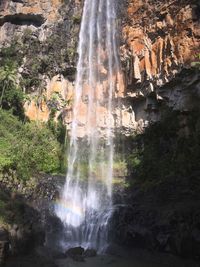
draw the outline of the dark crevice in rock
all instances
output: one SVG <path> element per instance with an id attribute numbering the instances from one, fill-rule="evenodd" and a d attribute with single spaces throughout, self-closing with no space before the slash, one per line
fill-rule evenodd
<path id="1" fill-rule="evenodd" d="M 69 67 L 67 68 L 62 70 L 62 72 L 63 76 L 69 80 L 69 81 L 74 82 L 75 81 L 75 77 L 76 69 L 75 67 Z"/>
<path id="2" fill-rule="evenodd" d="M 25 1 L 21 0 L 10 0 L 13 2 L 19 3 L 23 3 Z"/>
<path id="3" fill-rule="evenodd" d="M 0 19 L 0 26 L 3 26 L 4 23 L 8 22 L 15 25 L 25 25 L 30 26 L 32 25 L 36 27 L 40 27 L 45 21 L 44 17 L 42 15 L 30 14 L 24 14 L 20 13 L 18 14 L 10 15 L 4 16 L 4 17 Z"/>

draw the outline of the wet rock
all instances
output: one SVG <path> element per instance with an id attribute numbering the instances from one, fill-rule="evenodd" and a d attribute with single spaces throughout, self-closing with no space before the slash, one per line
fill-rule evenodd
<path id="1" fill-rule="evenodd" d="M 8 233 L 6 229 L 0 227 L 0 239 L 1 241 L 5 241 L 8 240 Z"/>
<path id="2" fill-rule="evenodd" d="M 34 227 L 33 225 L 32 227 L 31 222 L 27 222 L 27 224 L 25 225 L 14 225 L 9 231 L 10 238 L 11 252 L 14 256 L 15 255 L 27 254 L 37 246 L 40 246 L 44 244 L 45 238 L 45 234 L 44 229 L 40 228 L 42 227 L 40 226 L 35 223 Z"/>
<path id="3" fill-rule="evenodd" d="M 97 256 L 97 251 L 94 249 L 86 249 L 84 253 L 84 256 L 87 257 L 93 257 Z"/>
<path id="4" fill-rule="evenodd" d="M 66 251 L 66 254 L 67 256 L 72 258 L 77 257 L 78 260 L 78 257 L 76 256 L 82 256 L 84 252 L 84 248 L 83 248 L 79 246 L 80 247 L 77 247 L 71 248 Z"/>
<path id="5" fill-rule="evenodd" d="M 84 252 L 85 252 L 84 248 L 80 247 L 73 247 L 75 248 L 71 248 L 66 251 L 66 256 L 71 258 L 75 261 L 79 262 L 83 262 L 85 261 L 85 257 Z"/>

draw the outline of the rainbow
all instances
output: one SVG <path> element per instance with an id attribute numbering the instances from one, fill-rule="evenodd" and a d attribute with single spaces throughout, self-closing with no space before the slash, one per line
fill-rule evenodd
<path id="1" fill-rule="evenodd" d="M 61 200 L 56 200 L 55 203 L 56 208 L 57 208 L 61 210 L 62 210 L 62 212 L 70 213 L 78 217 L 83 217 L 84 213 L 82 209 L 77 205 L 73 203 L 68 202 Z"/>

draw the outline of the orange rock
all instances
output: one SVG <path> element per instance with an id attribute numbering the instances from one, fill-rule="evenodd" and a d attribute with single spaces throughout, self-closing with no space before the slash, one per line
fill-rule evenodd
<path id="1" fill-rule="evenodd" d="M 128 18 L 129 24 L 124 23 L 123 34 L 124 41 L 127 45 L 127 50 L 133 51 L 132 56 L 134 62 L 135 53 L 139 59 L 139 68 L 142 75 L 144 70 L 148 78 L 152 79 L 154 86 L 159 86 L 174 77 L 174 73 L 180 71 L 183 66 L 187 66 L 195 57 L 200 51 L 200 25 L 197 21 L 198 19 L 195 12 L 196 6 L 189 4 L 186 6 L 178 1 L 169 0 L 168 2 L 160 0 L 156 1 L 156 5 L 152 0 L 139 1 L 141 0 L 128 0 Z M 130 76 L 124 75 L 129 80 L 135 77 L 131 75 L 131 71 L 125 70 Z M 142 79 L 141 87 L 144 81 L 145 82 L 143 74 Z M 146 88 L 148 89 L 148 84 Z"/>

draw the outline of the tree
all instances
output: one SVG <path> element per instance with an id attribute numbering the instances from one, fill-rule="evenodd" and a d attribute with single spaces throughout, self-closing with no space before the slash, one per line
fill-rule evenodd
<path id="1" fill-rule="evenodd" d="M 0 109 L 4 109 L 8 110 L 11 109 L 13 110 L 13 114 L 18 116 L 22 119 L 24 119 L 24 111 L 23 106 L 24 98 L 24 94 L 21 89 L 18 85 L 17 69 L 17 65 L 13 63 L 8 63 L 1 67 L 0 68 Z"/>
<path id="2" fill-rule="evenodd" d="M 7 65 L 6 65 L 0 68 L 0 89 L 1 93 L 0 104 L 0 108 L 2 109 L 3 100 L 5 93 L 6 90 L 10 90 L 12 88 L 17 86 L 17 71 L 15 67 Z"/>

